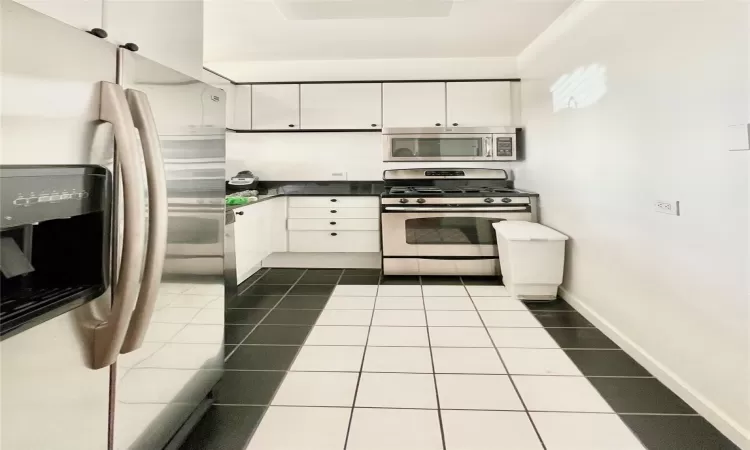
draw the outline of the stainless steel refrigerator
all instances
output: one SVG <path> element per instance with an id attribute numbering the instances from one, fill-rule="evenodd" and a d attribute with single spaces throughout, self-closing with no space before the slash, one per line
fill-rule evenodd
<path id="1" fill-rule="evenodd" d="M 103 296 L 0 341 L 0 400 L 2 404 L 0 446 L 3 450 L 28 449 L 159 449 L 175 444 L 210 402 L 210 392 L 222 374 L 224 313 L 223 255 L 224 222 L 225 98 L 223 91 L 8 0 L 0 0 L 1 10 L 2 105 L 0 163 L 4 167 L 23 165 L 100 165 L 112 173 L 111 252 L 102 268 L 109 282 Z M 67 265 L 84 264 L 74 252 L 69 252 Z"/>

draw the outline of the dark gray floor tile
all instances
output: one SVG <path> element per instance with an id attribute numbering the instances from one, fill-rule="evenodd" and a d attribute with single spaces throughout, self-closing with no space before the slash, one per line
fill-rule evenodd
<path id="1" fill-rule="evenodd" d="M 344 273 L 344 269 L 308 269 L 304 276 L 310 275 L 327 276 L 340 276 Z"/>
<path id="2" fill-rule="evenodd" d="M 287 295 L 321 295 L 330 296 L 335 286 L 333 285 L 304 285 L 298 284 L 291 289 Z"/>
<path id="3" fill-rule="evenodd" d="M 258 325 L 255 329 L 245 341 L 244 344 L 263 344 L 286 345 L 302 345 L 313 326 L 303 326 L 297 325 L 293 326 L 281 325 Z"/>
<path id="4" fill-rule="evenodd" d="M 216 392 L 215 403 L 222 404 L 265 405 L 269 404 L 276 390 L 286 374 L 285 372 L 271 371 L 236 371 L 228 370 L 223 373 L 222 378 L 216 386 Z"/>
<path id="5" fill-rule="evenodd" d="M 180 450 L 244 450 L 248 440 L 264 413 L 266 407 L 248 406 L 221 406 L 213 405 L 205 414 L 180 448 Z"/>
<path id="6" fill-rule="evenodd" d="M 228 356 L 237 345 L 233 344 L 231 345 L 224 345 L 224 355 L 225 357 Z"/>
<path id="7" fill-rule="evenodd" d="M 293 284 L 305 273 L 304 269 L 271 269 L 261 277 L 255 284 Z"/>
<path id="8" fill-rule="evenodd" d="M 380 280 L 380 285 L 420 285 L 421 281 L 419 276 L 382 276 Z"/>
<path id="9" fill-rule="evenodd" d="M 283 295 L 287 293 L 292 286 L 292 284 L 273 284 L 263 285 L 257 284 L 252 286 L 242 293 L 243 296 L 249 296 L 272 295 Z"/>
<path id="10" fill-rule="evenodd" d="M 267 269 L 260 269 L 237 286 L 239 294 L 252 285 L 266 273 Z"/>
<path id="11" fill-rule="evenodd" d="M 694 410 L 658 380 L 654 378 L 631 378 L 593 377 L 588 379 L 610 405 L 616 413 L 647 413 L 670 414 L 696 414 Z"/>
<path id="12" fill-rule="evenodd" d="M 344 269 L 344 276 L 380 276 L 381 272 L 381 269 Z"/>
<path id="13" fill-rule="evenodd" d="M 338 283 L 340 275 L 327 275 L 313 274 L 307 273 L 302 277 L 301 277 L 297 283 L 299 285 L 334 285 Z"/>
<path id="14" fill-rule="evenodd" d="M 240 345 L 229 358 L 225 362 L 225 369 L 230 370 L 287 370 L 291 365 L 295 357 L 299 347 L 295 346 L 270 346 Z"/>
<path id="15" fill-rule="evenodd" d="M 313 325 L 316 321 L 321 311 L 322 310 L 295 310 L 287 309 L 285 310 L 273 310 L 262 323 L 265 325 Z"/>
<path id="16" fill-rule="evenodd" d="M 228 324 L 224 326 L 225 332 L 225 344 L 238 344 L 250 334 L 255 325 L 234 325 Z"/>
<path id="17" fill-rule="evenodd" d="M 547 328 L 546 330 L 553 338 L 561 348 L 598 349 L 618 349 L 619 347 L 600 331 L 595 328 Z"/>
<path id="18" fill-rule="evenodd" d="M 622 350 L 569 350 L 564 351 L 578 367 L 584 376 L 650 376 L 650 373 Z"/>
<path id="19" fill-rule="evenodd" d="M 227 309 L 225 312 L 225 320 L 226 324 L 239 324 L 250 325 L 260 323 L 264 316 L 269 313 L 270 310 L 266 309 Z"/>
<path id="20" fill-rule="evenodd" d="M 502 278 L 498 276 L 461 276 L 464 285 L 502 285 Z"/>
<path id="21" fill-rule="evenodd" d="M 237 308 L 248 308 L 271 309 L 280 301 L 283 296 L 281 295 L 259 295 L 255 296 L 247 295 L 242 295 L 237 297 L 231 305 L 228 305 L 228 309 Z"/>
<path id="22" fill-rule="evenodd" d="M 287 295 L 276 307 L 278 309 L 323 309 L 325 306 L 329 298 L 327 295 L 319 296 Z"/>
<path id="23" fill-rule="evenodd" d="M 732 443 L 715 428 L 703 418 L 698 416 L 670 416 L 648 415 L 624 415 L 619 416 L 649 450 L 740 450 L 737 446 Z"/>
<path id="24" fill-rule="evenodd" d="M 373 275 L 351 276 L 346 274 L 339 280 L 338 284 L 343 285 L 376 285 L 379 283 L 380 277 L 379 275 Z"/>
<path id="25" fill-rule="evenodd" d="M 451 276 L 421 276 L 421 284 L 426 285 L 461 285 L 462 283 L 461 278 L 457 276 L 453 277 Z"/>
<path id="26" fill-rule="evenodd" d="M 560 312 L 538 311 L 534 311 L 532 312 L 543 327 L 593 327 L 593 325 L 580 314 L 576 312 Z"/>
<path id="27" fill-rule="evenodd" d="M 534 311 L 575 311 L 570 304 L 559 298 L 552 301 L 523 301 L 529 310 Z"/>

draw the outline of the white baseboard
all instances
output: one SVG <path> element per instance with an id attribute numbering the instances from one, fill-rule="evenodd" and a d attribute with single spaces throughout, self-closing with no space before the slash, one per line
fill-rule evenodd
<path id="1" fill-rule="evenodd" d="M 726 414 L 714 404 L 694 389 L 676 374 L 653 357 L 648 352 L 622 333 L 603 317 L 590 307 L 582 300 L 564 288 L 560 287 L 560 296 L 570 304 L 579 312 L 653 375 L 681 398 L 743 450 L 750 449 L 750 432 Z"/>
<path id="2" fill-rule="evenodd" d="M 280 268 L 354 268 L 377 269 L 381 268 L 381 253 L 306 253 L 281 252 L 277 253 L 273 253 L 263 260 L 263 267 Z"/>

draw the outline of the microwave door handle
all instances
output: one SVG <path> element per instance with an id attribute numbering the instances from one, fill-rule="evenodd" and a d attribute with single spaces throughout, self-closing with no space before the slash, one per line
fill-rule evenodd
<path id="1" fill-rule="evenodd" d="M 121 86 L 107 82 L 101 82 L 100 93 L 100 120 L 113 124 L 119 169 L 122 177 L 123 225 L 122 255 L 117 278 L 112 287 L 112 301 L 111 310 L 108 317 L 94 328 L 92 368 L 97 369 L 111 365 L 115 362 L 125 338 L 127 331 L 137 300 L 146 229 L 144 213 L 145 207 L 140 153 L 132 117 L 127 105 L 125 94 Z"/>
<path id="2" fill-rule="evenodd" d="M 144 271 L 137 303 L 120 353 L 128 353 L 141 347 L 155 308 L 164 265 L 167 243 L 168 206 L 166 177 L 159 135 L 147 95 L 143 92 L 127 88 L 126 95 L 132 113 L 135 126 L 140 134 L 146 171 L 148 191 L 148 235 Z"/>
<path id="3" fill-rule="evenodd" d="M 492 157 L 492 138 L 490 137 L 486 137 L 485 139 L 485 143 L 486 151 L 485 155 L 488 159 Z"/>

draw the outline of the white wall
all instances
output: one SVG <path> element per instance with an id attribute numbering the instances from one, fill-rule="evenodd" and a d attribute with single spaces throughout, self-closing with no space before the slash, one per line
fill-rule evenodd
<path id="1" fill-rule="evenodd" d="M 613 332 L 649 368 L 736 441 L 746 446 L 750 428 L 748 282 L 748 152 L 728 152 L 748 145 L 730 132 L 729 125 L 748 123 L 748 5 L 737 2 L 582 2 L 578 4 L 519 56 L 527 140 L 527 160 L 517 173 L 517 186 L 540 192 L 542 222 L 570 236 L 563 293 Z M 550 88 L 562 75 L 596 64 L 605 70 L 604 84 L 594 76 L 562 96 L 562 105 L 579 103 L 580 108 L 554 111 Z M 680 200 L 681 216 L 654 213 L 655 200 Z M 607 88 L 598 102 L 596 91 L 603 86 Z"/>
<path id="2" fill-rule="evenodd" d="M 365 59 L 331 60 L 269 61 L 223 61 L 206 63 L 207 67 L 237 82 L 300 81 L 332 81 L 442 79 L 493 78 L 514 78 L 517 74 L 515 58 L 495 57 L 493 58 L 432 58 L 410 59 Z"/>
<path id="3" fill-rule="evenodd" d="M 275 181 L 334 180 L 382 180 L 383 170 L 407 167 L 414 167 L 416 163 L 383 163 L 382 142 L 382 134 L 373 132 L 347 133 L 239 133 L 227 132 L 227 176 L 230 177 L 242 170 L 251 170 L 262 179 Z M 512 169 L 518 163 L 443 163 L 432 162 L 417 164 L 426 167 L 490 167 Z"/>

